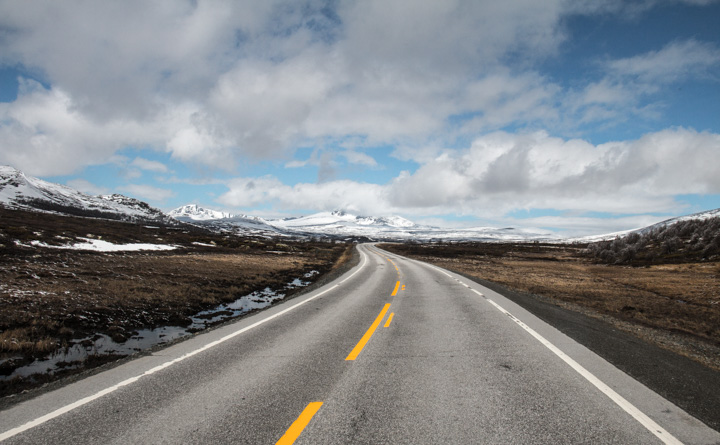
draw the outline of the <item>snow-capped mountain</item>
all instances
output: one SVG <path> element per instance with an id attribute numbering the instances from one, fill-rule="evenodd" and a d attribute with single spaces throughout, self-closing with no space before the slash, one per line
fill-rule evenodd
<path id="1" fill-rule="evenodd" d="M 400 241 L 412 240 L 419 241 L 544 241 L 591 242 L 623 236 L 633 232 L 643 233 L 659 227 L 687 220 L 720 217 L 719 209 L 669 219 L 647 227 L 608 234 L 571 239 L 562 239 L 554 233 L 537 229 L 480 227 L 452 229 L 420 225 L 399 216 L 357 216 L 345 211 L 322 212 L 302 217 L 267 220 L 259 217 L 233 214 L 200 207 L 194 204 L 185 205 L 166 214 L 136 199 L 116 194 L 111 195 L 91 196 L 66 186 L 52 183 L 27 175 L 9 166 L 0 166 L 0 206 L 70 215 L 129 221 L 169 224 L 190 223 L 214 230 L 246 236 L 307 238 L 316 236 L 337 239 Z"/>
<path id="2" fill-rule="evenodd" d="M 91 196 L 66 186 L 52 183 L 27 175 L 20 171 L 8 166 L 0 166 L 0 205 L 11 208 L 51 212 L 79 216 L 85 216 L 119 220 L 136 221 L 152 221 L 172 224 L 176 222 L 161 211 L 150 206 L 146 203 L 136 199 L 117 194 L 97 196 Z"/>
<path id="3" fill-rule="evenodd" d="M 383 226 L 397 228 L 407 228 L 416 227 L 416 224 L 408 220 L 398 216 L 384 217 L 379 217 L 357 216 L 341 210 L 336 210 L 331 212 L 322 212 L 307 216 L 277 220 L 268 220 L 268 223 L 276 227 L 285 228 L 302 228 L 325 227 L 329 228 L 345 226 L 349 227 L 360 226 L 373 226 L 378 227 Z"/>
<path id="4" fill-rule="evenodd" d="M 323 212 L 301 217 L 267 220 L 255 217 L 230 215 L 189 205 L 171 211 L 170 215 L 184 221 L 192 221 L 208 227 L 239 233 L 248 233 L 248 230 L 254 230 L 256 234 L 263 234 L 277 236 L 315 236 L 348 239 L 386 240 L 395 241 L 416 240 L 420 241 L 441 240 L 510 241 L 545 240 L 558 239 L 553 233 L 511 228 L 496 228 L 484 227 L 464 229 L 446 229 L 429 226 L 422 226 L 399 216 L 378 217 L 374 216 L 359 216 L 340 210 L 329 212 Z M 224 215 L 214 219 L 207 215 Z"/>
<path id="5" fill-rule="evenodd" d="M 669 219 L 645 228 L 642 230 L 651 230 L 657 227 L 664 226 L 678 222 L 690 220 L 704 220 L 716 217 L 720 217 L 720 209 L 716 209 L 712 210 L 706 211 L 678 217 Z"/>
<path id="6" fill-rule="evenodd" d="M 204 208 L 194 204 L 188 204 L 168 212 L 168 216 L 182 222 L 190 223 L 202 226 L 213 230 L 232 233 L 240 235 L 270 236 L 273 237 L 286 235 L 284 232 L 268 224 L 264 219 L 257 217 L 245 215 L 238 215 Z"/>
<path id="7" fill-rule="evenodd" d="M 195 204 L 188 204 L 173 210 L 167 213 L 169 217 L 184 221 L 203 221 L 234 218 L 236 216 L 229 213 L 203 208 Z"/>
<path id="8" fill-rule="evenodd" d="M 279 220 L 268 220 L 268 224 L 289 231 L 301 231 L 305 233 L 326 234 L 342 237 L 362 237 L 373 240 L 393 240 L 397 241 L 414 240 L 420 241 L 441 240 L 511 241 L 544 240 L 557 239 L 555 235 L 549 232 L 545 232 L 511 228 L 495 228 L 487 227 L 456 229 L 451 229 L 420 225 L 399 216 L 378 217 L 372 216 L 358 216 L 342 211 L 337 210 L 332 212 L 323 212 L 304 217 Z"/>

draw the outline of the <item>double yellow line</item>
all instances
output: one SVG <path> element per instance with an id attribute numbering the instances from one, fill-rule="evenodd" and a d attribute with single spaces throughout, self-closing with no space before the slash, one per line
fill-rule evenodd
<path id="1" fill-rule="evenodd" d="M 375 320 L 357 344 L 346 358 L 345 361 L 350 361 L 355 360 L 366 344 L 370 339 L 374 332 L 381 322 L 391 305 L 390 303 L 387 303 L 376 318 Z"/>
<path id="2" fill-rule="evenodd" d="M 345 360 L 350 361 L 355 360 L 372 336 L 391 306 L 391 304 L 387 302 L 372 324 L 350 353 Z M 391 296 L 396 296 L 397 293 L 400 287 L 400 281 L 397 281 Z M 389 326 L 394 313 L 391 313 L 385 325 L 385 328 Z"/>

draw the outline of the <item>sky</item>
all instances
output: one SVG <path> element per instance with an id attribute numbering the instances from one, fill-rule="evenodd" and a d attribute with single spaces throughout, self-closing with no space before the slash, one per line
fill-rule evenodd
<path id="1" fill-rule="evenodd" d="M 167 211 L 191 202 L 212 209 L 268 217 L 297 216 L 338 209 L 361 215 L 399 215 L 419 223 L 448 227 L 494 226 L 548 229 L 569 236 L 605 233 L 645 226 L 667 218 L 720 207 L 720 0 L 503 0 L 421 0 L 97 1 L 0 1 L 0 164 L 92 194 L 122 193 Z"/>

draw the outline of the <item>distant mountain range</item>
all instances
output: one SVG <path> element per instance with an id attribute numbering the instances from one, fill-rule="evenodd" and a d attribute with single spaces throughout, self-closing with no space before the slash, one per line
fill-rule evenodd
<path id="1" fill-rule="evenodd" d="M 357 216 L 342 210 L 323 212 L 301 217 L 278 219 L 266 219 L 244 215 L 232 215 L 202 208 L 195 205 L 186 205 L 167 213 L 181 221 L 194 223 L 221 230 L 245 233 L 249 230 L 258 233 L 274 234 L 283 236 L 326 237 L 341 239 L 390 240 L 398 241 L 415 240 L 419 241 L 446 240 L 500 241 L 557 240 L 558 237 L 548 232 L 535 232 L 521 229 L 509 228 L 498 229 L 486 227 L 462 229 L 449 229 L 419 225 L 399 216 L 380 217 L 370 216 Z"/>
<path id="2" fill-rule="evenodd" d="M 60 214 L 136 222 L 155 223 L 170 225 L 191 224 L 212 230 L 246 236 L 309 238 L 313 237 L 365 241 L 534 241 L 558 242 L 564 240 L 550 231 L 532 230 L 511 227 L 505 228 L 483 227 L 452 229 L 420 225 L 399 216 L 359 216 L 340 210 L 325 212 L 294 218 L 268 219 L 247 215 L 237 215 L 200 207 L 194 204 L 186 205 L 165 213 L 141 201 L 118 194 L 91 196 L 68 187 L 48 182 L 27 175 L 9 166 L 0 166 L 0 205 L 11 208 L 49 212 Z M 571 239 L 567 241 L 592 242 L 626 235 L 630 232 L 651 230 L 656 227 L 679 221 L 720 216 L 720 209 L 671 219 L 648 227 L 610 234 Z"/>

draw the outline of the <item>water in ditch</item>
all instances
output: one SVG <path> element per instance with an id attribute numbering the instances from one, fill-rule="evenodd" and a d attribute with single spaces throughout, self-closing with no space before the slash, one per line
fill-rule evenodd
<path id="1" fill-rule="evenodd" d="M 166 326 L 150 329 L 136 330 L 131 337 L 122 342 L 116 342 L 109 335 L 101 334 L 79 339 L 74 339 L 70 345 L 47 356 L 15 369 L 7 376 L 0 375 L 0 382 L 18 378 L 31 378 L 36 374 L 54 374 L 62 370 L 81 368 L 90 356 L 126 356 L 187 336 L 211 326 L 237 317 L 251 311 L 267 307 L 280 300 L 284 299 L 288 291 L 308 286 L 312 282 L 307 280 L 317 275 L 318 271 L 311 271 L 300 278 L 296 278 L 279 290 L 267 288 L 241 297 L 234 301 L 211 309 L 202 311 L 190 317 L 192 322 L 186 327 Z M 4 361 L 22 359 L 22 357 L 11 357 Z"/>

